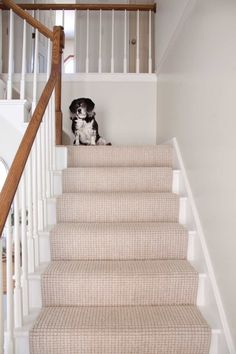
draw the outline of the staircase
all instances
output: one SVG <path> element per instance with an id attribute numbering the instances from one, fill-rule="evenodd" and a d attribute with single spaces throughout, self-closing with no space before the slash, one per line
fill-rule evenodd
<path id="1" fill-rule="evenodd" d="M 209 353 L 211 338 L 211 330 L 196 306 L 199 275 L 187 260 L 188 232 L 179 222 L 180 208 L 180 197 L 172 192 L 173 170 L 173 148 L 167 144 L 158 146 L 120 147 L 68 147 L 68 167 L 62 174 L 63 194 L 57 198 L 57 223 L 50 233 L 51 261 L 41 278 L 42 297 L 43 307 L 30 333 L 30 354 L 205 354 Z"/>

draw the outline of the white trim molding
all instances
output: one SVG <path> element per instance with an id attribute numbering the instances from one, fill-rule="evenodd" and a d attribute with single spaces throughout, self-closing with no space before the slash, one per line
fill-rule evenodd
<path id="1" fill-rule="evenodd" d="M 62 81 L 65 82 L 157 82 L 157 77 L 156 73 L 149 74 L 147 73 L 102 73 L 78 73 L 70 74 L 62 73 Z M 42 73 L 37 75 L 37 82 L 47 82 L 47 73 Z M 21 74 L 13 74 L 13 82 L 20 82 Z M 33 82 L 33 74 L 26 74 L 25 79 L 26 82 Z M 3 81 L 6 81 L 7 74 L 1 74 L 0 77 Z"/>

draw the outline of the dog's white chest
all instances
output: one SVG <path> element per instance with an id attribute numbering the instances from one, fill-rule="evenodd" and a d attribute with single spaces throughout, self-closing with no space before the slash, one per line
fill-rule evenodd
<path id="1" fill-rule="evenodd" d="M 91 144 L 91 137 L 95 136 L 94 135 L 93 125 L 93 121 L 89 122 L 87 122 L 81 119 L 78 119 L 76 126 L 76 129 L 79 131 L 80 141 L 85 144 Z"/>

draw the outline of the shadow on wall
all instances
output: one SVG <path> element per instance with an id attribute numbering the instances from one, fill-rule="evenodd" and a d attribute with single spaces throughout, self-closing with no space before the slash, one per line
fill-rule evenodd
<path id="1" fill-rule="evenodd" d="M 63 130 L 62 137 L 62 144 L 65 145 L 70 145 L 72 144 L 71 139 L 71 137 L 64 131 Z"/>

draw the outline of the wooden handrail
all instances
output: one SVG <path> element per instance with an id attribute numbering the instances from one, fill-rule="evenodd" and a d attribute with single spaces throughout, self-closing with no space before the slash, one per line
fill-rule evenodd
<path id="1" fill-rule="evenodd" d="M 25 20 L 26 20 L 26 22 L 35 28 L 38 29 L 39 32 L 48 38 L 51 38 L 49 39 L 53 40 L 53 32 L 40 22 L 31 16 L 31 15 L 24 11 L 26 9 L 24 9 L 13 1 L 14 0 L 2 0 L 3 4 L 0 4 L 0 9 L 11 9 L 20 17 Z"/>
<path id="2" fill-rule="evenodd" d="M 1 192 L 0 195 L 0 235 L 1 235 L 9 213 L 12 204 L 23 172 L 32 147 L 49 101 L 54 89 L 60 92 L 61 86 L 60 88 L 61 53 L 64 46 L 64 33 L 63 28 L 59 26 L 55 26 L 53 29 L 52 65 L 49 79 L 41 95 L 32 117 L 25 133 L 16 154 Z M 60 109 L 60 105 L 56 108 Z"/>
<path id="3" fill-rule="evenodd" d="M 98 10 L 109 11 L 113 10 L 118 11 L 125 11 L 123 10 L 132 11 L 136 11 L 138 10 L 143 11 L 147 11 L 152 10 L 150 11 L 156 12 L 156 3 L 152 4 L 94 4 L 90 3 L 86 4 L 54 4 L 56 3 L 44 4 L 40 3 L 34 4 L 30 4 L 22 3 L 17 5 L 24 10 L 87 10 L 96 11 Z M 6 3 L 12 1 L 10 0 L 3 0 L 4 4 L 0 4 L 0 9 L 4 10 L 8 8 L 5 5 Z"/>

